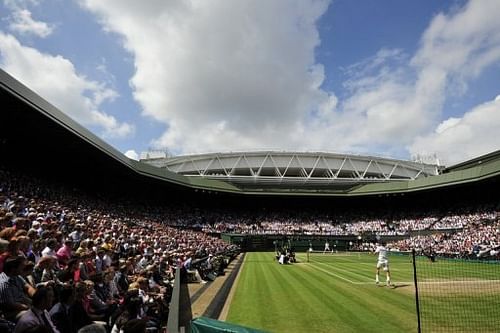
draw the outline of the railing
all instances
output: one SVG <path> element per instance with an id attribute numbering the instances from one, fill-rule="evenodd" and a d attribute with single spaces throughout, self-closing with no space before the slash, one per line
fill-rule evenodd
<path id="1" fill-rule="evenodd" d="M 187 284 L 187 272 L 183 269 L 177 266 L 176 270 L 172 297 L 169 309 L 169 313 L 167 325 L 167 333 L 183 333 L 190 332 L 190 323 L 192 319 L 192 314 L 190 297 Z"/>

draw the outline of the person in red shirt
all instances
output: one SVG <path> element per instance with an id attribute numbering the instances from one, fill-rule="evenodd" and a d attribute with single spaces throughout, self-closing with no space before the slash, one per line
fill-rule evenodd
<path id="1" fill-rule="evenodd" d="M 63 246 L 57 250 L 56 255 L 60 265 L 65 266 L 70 258 L 72 257 L 72 244 L 73 244 L 72 240 L 68 238 L 64 242 Z"/>

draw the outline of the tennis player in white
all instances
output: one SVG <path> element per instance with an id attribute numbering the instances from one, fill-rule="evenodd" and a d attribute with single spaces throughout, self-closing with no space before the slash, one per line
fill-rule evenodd
<path id="1" fill-rule="evenodd" d="M 378 286 L 380 282 L 379 279 L 379 274 L 380 268 L 384 268 L 383 269 L 386 273 L 386 282 L 387 286 L 391 286 L 390 274 L 389 265 L 387 254 L 387 249 L 385 246 L 385 242 L 381 242 L 377 247 L 374 253 L 378 253 L 378 259 L 376 267 L 376 283 Z"/>
<path id="2" fill-rule="evenodd" d="M 329 252 L 331 252 L 330 246 L 328 241 L 326 241 L 325 244 L 325 246 L 323 254 L 328 251 Z"/>

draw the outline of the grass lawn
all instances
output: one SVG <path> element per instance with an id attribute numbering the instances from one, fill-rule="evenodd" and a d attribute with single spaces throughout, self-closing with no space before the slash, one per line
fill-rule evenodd
<path id="1" fill-rule="evenodd" d="M 394 288 L 374 285 L 374 271 L 376 256 L 369 254 L 346 253 L 330 254 L 312 254 L 308 263 L 305 252 L 297 254 L 298 263 L 280 266 L 273 257 L 274 253 L 247 253 L 226 321 L 273 332 L 417 332 L 417 321 L 412 264 L 407 256 L 391 255 L 389 259 Z M 500 332 L 500 264 L 479 264 L 439 259 L 435 264 L 420 258 L 417 262 L 419 286 L 422 332 Z M 381 272 L 381 282 L 385 282 L 385 273 Z"/>

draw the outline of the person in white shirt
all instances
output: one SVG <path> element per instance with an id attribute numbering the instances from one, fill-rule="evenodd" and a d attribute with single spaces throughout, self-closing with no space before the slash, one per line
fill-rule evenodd
<path id="1" fill-rule="evenodd" d="M 49 256 L 57 259 L 57 255 L 55 250 L 57 246 L 57 240 L 53 238 L 52 238 L 47 241 L 47 245 L 41 253 L 43 258 L 44 257 Z"/>
<path id="2" fill-rule="evenodd" d="M 387 286 L 391 286 L 391 279 L 387 254 L 388 251 L 386 247 L 384 242 L 381 242 L 377 247 L 375 250 L 376 255 L 378 252 L 378 259 L 376 267 L 376 283 L 378 286 L 380 282 L 379 278 L 379 274 L 380 268 L 384 268 L 383 269 L 386 273 L 386 282 Z"/>
<path id="3" fill-rule="evenodd" d="M 325 243 L 325 246 L 323 254 L 328 251 L 329 252 L 331 251 L 329 242 L 327 240 Z"/>
<path id="4" fill-rule="evenodd" d="M 74 244 L 78 245 L 82 239 L 83 233 L 81 230 L 81 226 L 80 225 L 76 225 L 75 228 L 68 236 L 73 242 Z"/>
<path id="5" fill-rule="evenodd" d="M 103 258 L 105 254 L 105 250 L 101 248 L 99 248 L 96 256 L 94 259 L 94 263 L 96 271 L 96 273 L 102 273 L 106 268 Z"/>
<path id="6" fill-rule="evenodd" d="M 285 264 L 285 254 L 283 253 L 281 253 L 278 262 L 279 260 L 279 264 Z"/>

